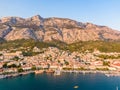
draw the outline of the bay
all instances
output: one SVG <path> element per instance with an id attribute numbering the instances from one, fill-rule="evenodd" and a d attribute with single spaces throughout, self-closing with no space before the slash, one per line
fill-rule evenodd
<path id="1" fill-rule="evenodd" d="M 119 90 L 120 84 L 120 76 L 116 76 L 108 77 L 103 74 L 98 73 L 94 74 L 87 74 L 71 73 L 62 73 L 61 75 L 57 76 L 54 75 L 49 73 L 49 74 L 44 73 L 42 74 L 37 74 L 39 75 L 31 74 L 30 74 L 22 76 L 12 78 L 4 79 L 0 79 L 0 90 L 116 90 L 116 88 L 117 86 Z M 77 86 L 77 88 L 74 87 Z"/>

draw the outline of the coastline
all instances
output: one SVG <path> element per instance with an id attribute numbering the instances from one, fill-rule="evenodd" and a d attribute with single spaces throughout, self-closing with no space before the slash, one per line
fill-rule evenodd
<path id="1" fill-rule="evenodd" d="M 83 74 L 97 74 L 98 73 L 106 75 L 107 77 L 114 76 L 120 76 L 120 72 L 116 71 L 103 71 L 93 70 L 95 71 L 91 70 L 85 70 L 81 71 L 75 70 L 62 70 L 59 72 L 64 73 L 70 73 Z M 27 75 L 32 73 L 36 74 L 34 75 L 45 73 L 49 73 L 45 71 L 46 70 L 42 71 L 37 70 L 35 71 L 28 71 L 19 73 L 7 74 L 6 75 L 2 74 L 0 75 L 0 79 L 9 78 L 11 78 L 21 76 Z M 55 74 L 53 72 L 48 72 L 51 73 Z"/>
<path id="2" fill-rule="evenodd" d="M 114 76 L 120 76 L 120 72 L 116 71 L 102 71 L 96 70 L 92 71 L 94 70 L 89 70 L 79 71 L 75 70 L 77 71 L 73 70 L 62 70 L 62 72 L 77 73 L 80 74 L 78 73 L 83 74 L 92 74 L 96 73 L 94 74 L 98 73 L 106 75 L 107 77 Z"/>
<path id="3" fill-rule="evenodd" d="M 9 78 L 20 76 L 21 76 L 29 74 L 34 73 L 34 71 L 27 71 L 25 72 L 18 73 L 6 74 L 7 75 L 2 74 L 0 75 L 0 79 Z"/>

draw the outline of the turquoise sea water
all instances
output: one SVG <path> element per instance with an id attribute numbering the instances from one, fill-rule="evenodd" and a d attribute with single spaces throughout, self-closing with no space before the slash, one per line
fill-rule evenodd
<path id="1" fill-rule="evenodd" d="M 88 74 L 82 75 L 84 74 L 67 73 L 63 73 L 59 76 L 55 76 L 52 74 L 48 74 L 42 73 L 44 74 L 34 75 L 36 74 L 31 74 L 23 76 L 16 77 L 12 78 L 4 79 L 0 79 L 0 90 L 112 90 L 116 90 L 117 85 L 119 89 L 120 90 L 120 77 L 108 77 L 103 74 Z M 76 89 L 74 87 L 74 86 L 80 86 Z"/>

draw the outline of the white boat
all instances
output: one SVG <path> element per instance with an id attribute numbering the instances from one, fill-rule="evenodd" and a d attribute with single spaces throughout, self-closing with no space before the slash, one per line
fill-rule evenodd
<path id="1" fill-rule="evenodd" d="M 79 88 L 79 86 L 74 86 L 75 89 Z"/>

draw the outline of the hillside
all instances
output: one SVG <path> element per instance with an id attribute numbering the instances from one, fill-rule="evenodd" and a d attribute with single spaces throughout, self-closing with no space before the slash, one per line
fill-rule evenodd
<path id="1" fill-rule="evenodd" d="M 58 48 L 60 50 L 68 51 L 72 52 L 76 52 L 76 51 L 81 53 L 82 52 L 87 52 L 85 51 L 94 52 L 96 50 L 100 51 L 101 52 L 118 52 L 119 54 L 120 50 L 120 42 L 116 41 L 83 41 L 75 43 L 69 44 L 64 43 L 59 41 L 45 42 L 41 42 L 30 39 L 24 40 L 26 39 L 20 39 L 22 40 L 17 40 L 4 42 L 0 44 L 0 51 L 3 50 L 8 50 L 12 52 L 19 51 L 32 51 L 34 47 L 36 47 L 42 50 L 43 48 L 54 47 Z"/>

